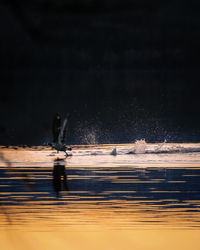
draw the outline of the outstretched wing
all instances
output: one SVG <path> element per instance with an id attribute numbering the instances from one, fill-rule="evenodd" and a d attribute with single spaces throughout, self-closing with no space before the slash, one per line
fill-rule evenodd
<path id="1" fill-rule="evenodd" d="M 53 120 L 52 127 L 53 141 L 54 143 L 58 143 L 58 139 L 61 129 L 61 118 L 59 114 L 56 114 L 56 115 Z"/>
<path id="2" fill-rule="evenodd" d="M 66 134 L 68 127 L 68 125 L 69 115 L 64 119 L 61 130 L 59 134 L 58 140 L 59 144 L 64 144 L 65 142 Z"/>

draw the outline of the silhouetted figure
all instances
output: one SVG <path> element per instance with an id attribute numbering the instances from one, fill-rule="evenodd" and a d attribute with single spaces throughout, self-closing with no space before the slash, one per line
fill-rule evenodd
<path id="1" fill-rule="evenodd" d="M 67 182 L 67 177 L 65 171 L 65 161 L 62 159 L 57 159 L 55 160 L 54 161 L 53 178 L 53 186 L 54 190 L 56 193 L 57 197 L 59 196 L 59 192 L 62 191 L 69 191 L 68 185 Z"/>
<path id="2" fill-rule="evenodd" d="M 71 150 L 71 148 L 66 147 L 65 143 L 66 133 L 68 126 L 68 121 L 69 115 L 68 113 L 66 117 L 63 122 L 62 124 L 61 121 L 61 117 L 59 113 L 56 113 L 56 115 L 53 121 L 52 131 L 53 133 L 53 143 L 51 144 L 52 148 L 56 149 L 58 151 L 64 151 L 66 154 L 67 157 L 69 155 L 65 152 L 68 150 Z"/>

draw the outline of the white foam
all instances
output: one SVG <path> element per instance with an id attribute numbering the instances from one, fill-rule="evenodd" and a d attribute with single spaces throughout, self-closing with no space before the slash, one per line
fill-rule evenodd
<path id="1" fill-rule="evenodd" d="M 95 146 L 88 145 L 86 146 L 73 146 L 72 157 L 67 157 L 67 164 L 74 165 L 98 165 L 102 166 L 115 165 L 150 165 L 157 164 L 166 166 L 170 164 L 179 165 L 186 165 L 184 164 L 195 165 L 200 164 L 200 143 L 169 143 L 165 142 L 161 143 L 147 143 L 143 140 L 139 140 L 132 144 L 101 145 Z M 2 153 L 2 157 L 0 159 L 0 165 L 4 166 L 8 164 L 7 162 L 12 162 L 12 164 L 21 166 L 25 165 L 46 166 L 51 166 L 53 161 L 57 157 L 65 157 L 65 153 L 63 152 L 56 153 L 47 147 L 40 148 L 34 147 L 32 148 L 28 148 L 6 149 L 0 148 L 0 153 Z M 114 154 L 117 157 L 113 157 Z"/>

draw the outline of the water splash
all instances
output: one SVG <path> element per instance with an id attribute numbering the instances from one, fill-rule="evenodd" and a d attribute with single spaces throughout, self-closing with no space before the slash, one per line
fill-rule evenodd
<path id="1" fill-rule="evenodd" d="M 144 154 L 146 152 L 147 144 L 145 140 L 143 139 L 139 140 L 136 140 L 134 147 L 130 149 L 128 153 L 131 154 Z"/>
<path id="2" fill-rule="evenodd" d="M 137 140 L 135 143 L 135 152 L 136 154 L 145 153 L 147 145 L 145 140 Z"/>
<path id="3" fill-rule="evenodd" d="M 91 144 L 95 145 L 98 144 L 97 134 L 96 130 L 92 129 L 84 129 L 83 134 L 81 136 L 81 142 L 82 144 L 93 145 Z"/>
<path id="4" fill-rule="evenodd" d="M 155 152 L 158 152 L 162 150 L 165 146 L 167 142 L 166 138 L 164 141 L 165 142 L 159 143 L 159 145 L 155 148 Z"/>

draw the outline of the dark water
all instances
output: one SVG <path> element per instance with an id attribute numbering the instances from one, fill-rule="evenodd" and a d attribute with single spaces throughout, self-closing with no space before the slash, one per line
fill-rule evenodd
<path id="1" fill-rule="evenodd" d="M 62 161 L 53 161 L 51 167 L 47 166 L 33 166 L 13 167 L 9 169 L 0 166 L 0 215 L 1 219 L 0 228 L 12 226 L 12 225 L 19 226 L 27 223 L 41 221 L 45 222 L 52 227 L 58 226 L 63 227 L 71 225 L 92 225 L 96 223 L 100 220 L 111 221 L 110 227 L 115 229 L 130 228 L 147 228 L 152 226 L 166 228 L 200 228 L 200 222 L 199 216 L 200 208 L 200 167 L 147 167 L 143 168 L 132 166 L 122 166 L 118 167 L 114 166 L 102 167 L 90 166 L 86 167 L 78 166 L 71 166 Z"/>

